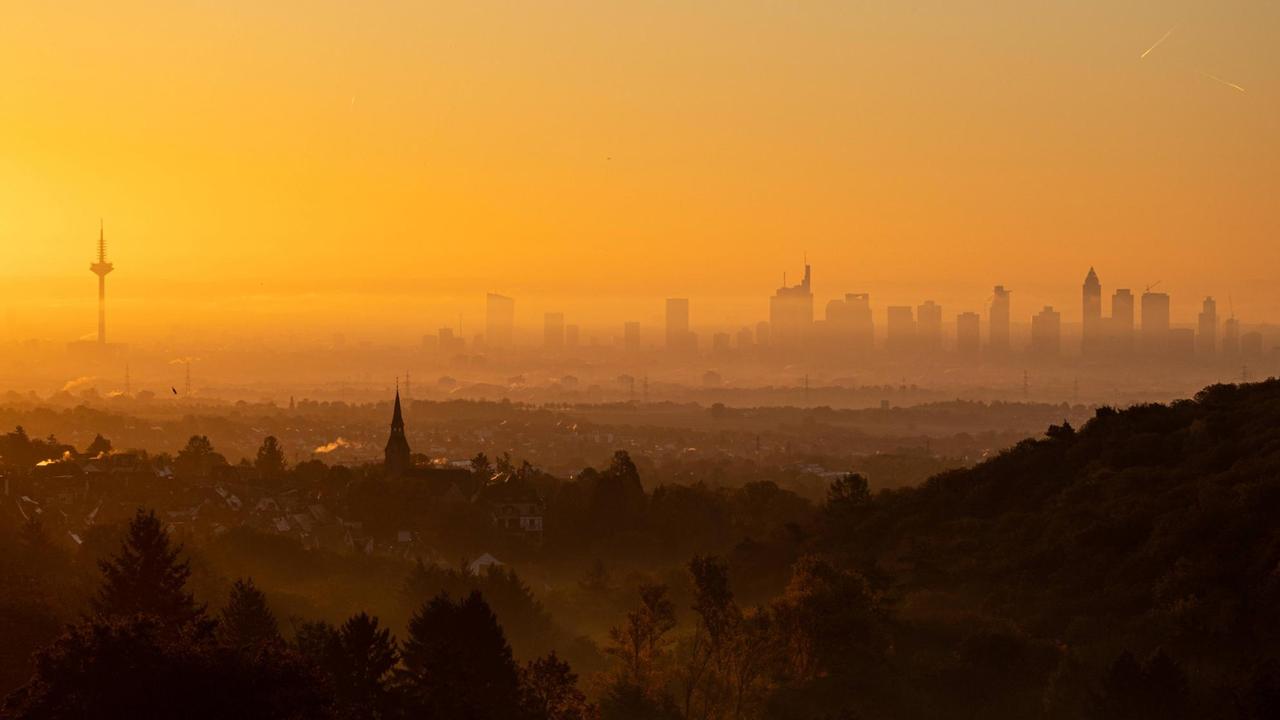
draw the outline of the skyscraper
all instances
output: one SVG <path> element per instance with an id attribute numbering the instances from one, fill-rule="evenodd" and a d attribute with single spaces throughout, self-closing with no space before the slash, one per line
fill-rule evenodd
<path id="1" fill-rule="evenodd" d="M 811 266 L 806 262 L 801 283 L 791 287 L 784 285 L 777 290 L 770 300 L 771 344 L 783 351 L 801 348 L 807 339 L 813 324 L 813 296 L 811 288 Z"/>
<path id="2" fill-rule="evenodd" d="M 1152 292 L 1148 290 L 1141 296 L 1141 331 L 1143 352 L 1152 355 L 1159 354 L 1167 348 L 1170 325 L 1170 300 L 1168 294 Z"/>
<path id="3" fill-rule="evenodd" d="M 1061 349 L 1061 320 L 1060 313 L 1056 311 L 1050 306 L 1045 306 L 1042 311 L 1032 318 L 1031 327 L 1031 340 L 1030 349 L 1033 354 L 1046 358 L 1059 356 Z"/>
<path id="4" fill-rule="evenodd" d="M 868 295 L 864 293 L 848 293 L 841 299 L 833 299 L 826 305 L 825 318 L 835 350 L 850 348 L 858 351 L 868 351 L 872 349 L 874 340 L 874 324 Z"/>
<path id="5" fill-rule="evenodd" d="M 688 298 L 668 298 L 666 302 L 666 323 L 665 327 L 666 337 L 666 348 L 669 353 L 686 353 L 696 350 L 696 340 L 690 331 L 690 306 Z"/>
<path id="6" fill-rule="evenodd" d="M 1122 354 L 1126 354 L 1132 351 L 1135 325 L 1134 300 L 1132 292 L 1128 289 L 1117 289 L 1113 295 L 1112 302 L 1112 309 L 1109 327 L 1115 352 Z"/>
<path id="7" fill-rule="evenodd" d="M 889 306 L 887 310 L 886 337 L 886 350 L 893 353 L 903 354 L 908 352 L 914 348 L 916 335 L 916 324 L 913 314 L 913 309 L 909 306 Z"/>
<path id="8" fill-rule="evenodd" d="M 623 347 L 625 351 L 631 353 L 638 352 L 641 346 L 640 329 L 640 323 L 635 321 L 629 321 L 624 323 L 623 334 Z"/>
<path id="9" fill-rule="evenodd" d="M 932 354 L 938 352 L 942 345 L 942 308 L 931 300 L 927 300 L 917 308 L 917 319 L 916 324 L 917 344 L 921 351 Z"/>
<path id="10" fill-rule="evenodd" d="M 756 345 L 761 348 L 766 348 L 770 346 L 770 325 L 768 321 L 760 321 L 756 324 L 755 335 Z"/>
<path id="11" fill-rule="evenodd" d="M 1010 351 L 1010 292 L 1000 285 L 994 287 L 989 314 L 989 349 L 993 355 L 1006 356 Z"/>
<path id="12" fill-rule="evenodd" d="M 514 299 L 509 297 L 489 292 L 486 297 L 486 343 L 490 348 L 503 349 L 510 349 L 513 344 L 514 320 Z"/>
<path id="13" fill-rule="evenodd" d="M 1241 351 L 1240 342 L 1240 332 L 1239 321 L 1234 317 L 1230 317 L 1223 322 L 1223 330 L 1222 353 L 1225 357 L 1232 358 L 1238 357 Z"/>
<path id="14" fill-rule="evenodd" d="M 1082 287 L 1082 354 L 1086 356 L 1097 356 L 1102 346 L 1102 287 L 1093 267 L 1090 267 Z"/>
<path id="15" fill-rule="evenodd" d="M 544 314 L 544 348 L 550 351 L 558 351 L 564 348 L 565 341 L 565 326 L 563 313 L 555 312 L 550 312 Z"/>
<path id="16" fill-rule="evenodd" d="M 98 331 L 97 340 L 99 344 L 106 344 L 105 312 L 105 278 L 113 269 L 113 265 L 106 260 L 103 224 L 100 220 L 100 232 L 97 262 L 90 266 L 91 272 L 98 276 Z"/>
<path id="17" fill-rule="evenodd" d="M 956 320 L 957 338 L 956 348 L 958 353 L 969 358 L 977 357 L 980 353 L 980 314 L 973 312 L 966 312 L 958 315 Z"/>
<path id="18" fill-rule="evenodd" d="M 1196 349 L 1199 354 L 1208 357 L 1213 356 L 1217 350 L 1217 325 L 1216 302 L 1212 297 L 1206 297 L 1203 302 L 1202 309 L 1198 317 L 1198 331 L 1196 339 Z"/>

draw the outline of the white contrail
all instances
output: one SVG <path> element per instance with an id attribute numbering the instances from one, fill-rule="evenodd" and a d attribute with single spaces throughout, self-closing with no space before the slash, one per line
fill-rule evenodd
<path id="1" fill-rule="evenodd" d="M 1211 74 L 1197 70 L 1197 74 L 1243 93 L 1248 93 L 1242 86 Z"/>
<path id="2" fill-rule="evenodd" d="M 1172 34 L 1175 28 L 1171 28 L 1154 44 L 1141 54 L 1140 59 L 1144 59 L 1152 52 L 1167 40 Z"/>

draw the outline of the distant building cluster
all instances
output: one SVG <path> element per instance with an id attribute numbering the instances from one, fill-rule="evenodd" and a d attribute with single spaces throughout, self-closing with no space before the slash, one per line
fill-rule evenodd
<path id="1" fill-rule="evenodd" d="M 1262 359 L 1265 352 L 1262 333 L 1242 331 L 1234 314 L 1222 318 L 1214 297 L 1206 298 L 1193 326 L 1177 326 L 1171 317 L 1169 294 L 1147 287 L 1137 299 L 1132 289 L 1120 288 L 1111 293 L 1109 313 L 1098 274 L 1090 267 L 1082 287 L 1082 316 L 1077 353 L 1073 326 L 1068 339 L 1061 311 L 1047 305 L 1024 316 L 1025 323 L 1016 323 L 1011 289 L 996 284 L 985 304 L 985 313 L 969 309 L 947 318 L 941 305 L 930 299 L 916 305 L 892 305 L 884 308 L 884 328 L 878 334 L 871 296 L 866 293 L 848 293 L 827 302 L 820 316 L 815 307 L 812 268 L 806 261 L 800 283 L 788 284 L 786 279 L 768 300 L 768 319 L 733 331 L 715 331 L 701 337 L 692 328 L 689 298 L 666 298 L 662 333 L 657 337 L 646 335 L 640 321 L 624 321 L 615 345 L 627 354 L 656 349 L 674 360 L 708 354 L 716 358 L 745 353 L 791 361 L 808 357 L 855 358 L 879 351 L 891 359 L 916 359 L 948 354 L 964 360 L 1002 360 L 1017 357 L 1043 361 L 1070 356 L 1097 362 L 1142 356 L 1166 361 Z M 490 293 L 487 297 L 486 333 L 473 338 L 473 349 L 511 349 L 515 343 L 514 299 Z M 545 313 L 541 350 L 554 356 L 580 346 L 579 326 L 567 323 L 563 312 Z M 446 327 L 423 340 L 425 345 L 445 353 L 466 350 L 460 331 Z"/>

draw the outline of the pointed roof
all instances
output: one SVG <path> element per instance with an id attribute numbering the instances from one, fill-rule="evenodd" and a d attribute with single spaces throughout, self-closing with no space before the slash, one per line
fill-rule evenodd
<path id="1" fill-rule="evenodd" d="M 404 424 L 402 416 L 401 403 L 398 387 L 395 395 L 392 425 L 393 428 L 402 428 Z"/>

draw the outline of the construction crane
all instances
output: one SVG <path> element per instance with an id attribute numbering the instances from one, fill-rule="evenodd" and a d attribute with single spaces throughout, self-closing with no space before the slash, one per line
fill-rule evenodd
<path id="1" fill-rule="evenodd" d="M 1153 283 L 1147 285 L 1144 292 L 1149 293 L 1155 288 L 1161 284 L 1162 280 L 1158 280 Z"/>

